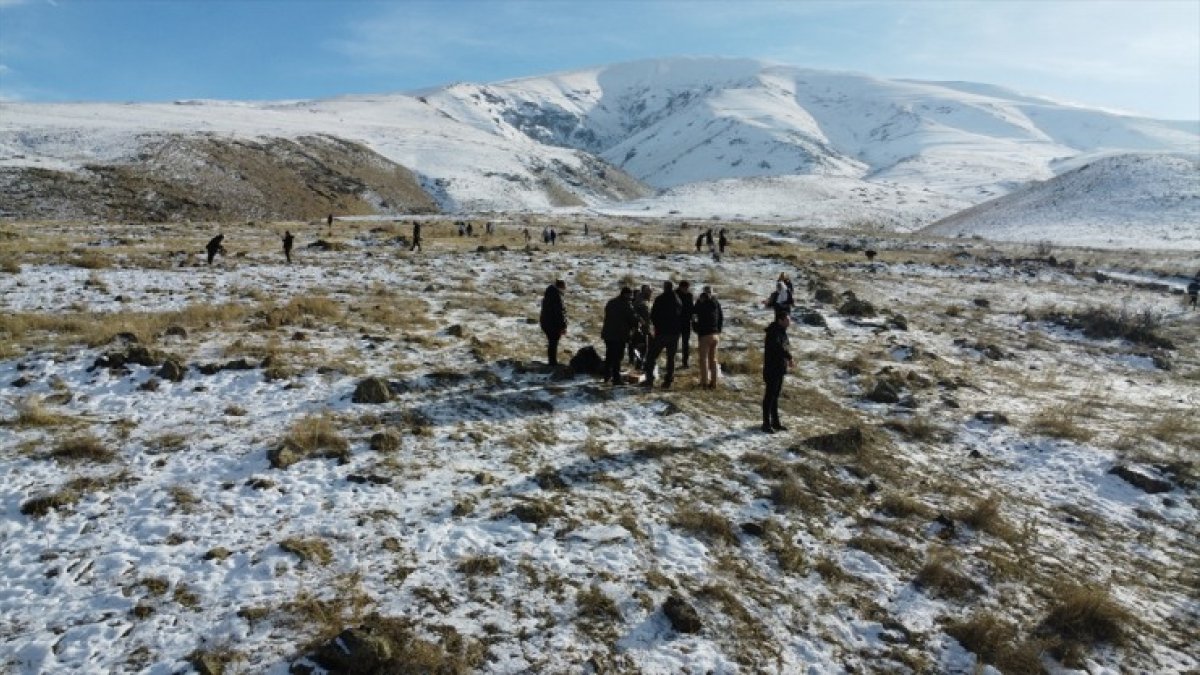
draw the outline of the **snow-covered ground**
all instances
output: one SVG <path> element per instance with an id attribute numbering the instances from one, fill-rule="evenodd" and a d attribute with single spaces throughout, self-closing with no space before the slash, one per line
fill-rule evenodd
<path id="1" fill-rule="evenodd" d="M 559 248 L 523 251 L 522 226 L 537 235 L 545 222 L 529 216 L 502 223 L 495 237 L 458 238 L 447 223 L 425 222 L 425 252 L 411 255 L 396 237 L 408 229 L 374 221 L 339 222 L 332 234 L 295 225 L 226 228 L 228 255 L 206 267 L 198 254 L 208 235 L 188 227 L 6 225 L 0 243 L 0 331 L 5 343 L 0 369 L 0 669 L 20 673 L 181 671 L 195 652 L 228 661 L 233 671 L 283 673 L 313 645 L 376 615 L 404 619 L 420 635 L 479 672 L 976 672 L 977 656 L 950 636 L 950 624 L 993 611 L 1032 639 L 1068 581 L 1102 589 L 1130 613 L 1122 646 L 1087 645 L 1073 667 L 1093 672 L 1196 670 L 1198 531 L 1196 391 L 1198 312 L 1185 311 L 1178 295 L 1095 281 L 1090 270 L 1018 261 L 1027 252 L 912 238 L 879 240 L 877 260 L 759 234 L 752 226 L 731 223 L 732 252 L 721 262 L 688 253 L 697 230 L 607 218 L 557 223 L 566 236 Z M 606 387 L 591 377 L 556 380 L 543 368 L 544 342 L 535 321 L 541 292 L 556 276 L 566 279 L 570 326 L 561 354 L 598 342 L 602 306 L 623 280 L 657 286 L 668 277 L 716 286 L 726 314 L 720 390 L 697 389 L 695 366 L 681 371 L 672 390 Z M 795 278 L 799 303 L 825 317 L 827 329 L 796 322 L 790 331 L 797 367 L 784 388 L 784 434 L 759 432 L 762 300 L 781 271 Z M 1088 337 L 1035 318 L 1039 311 L 1100 305 L 1151 311 L 1177 348 L 1163 351 Z M 313 458 L 276 470 L 267 455 L 303 422 L 321 424 L 346 443 L 342 459 Z M 121 330 L 188 366 L 180 382 L 157 377 L 158 366 L 97 367 L 98 357 L 129 350 Z M 850 318 L 812 297 L 818 287 L 852 292 L 881 308 L 879 317 Z M 863 429 L 864 445 L 843 455 L 805 447 L 803 439 L 849 427 Z M 352 392 L 367 375 L 387 378 L 395 395 L 383 404 L 353 403 Z M 1167 480 L 1167 492 L 1152 495 L 1107 472 L 1117 463 Z M 66 439 L 89 436 L 114 453 L 109 461 L 63 457 Z M 696 609 L 700 631 L 680 633 L 662 609 L 672 595 Z M 970 590 L 952 593 L 921 575 L 936 561 L 971 580 Z M 882 381 L 899 382 L 903 404 L 870 403 L 862 395 Z M 298 234 L 297 264 L 284 266 L 275 230 Z M 28 505 L 66 487 L 75 492 L 43 515 Z M 999 508 L 996 520 L 971 520 L 991 494 Z M 304 248 L 318 236 L 344 243 L 340 252 Z M 980 421 L 979 411 L 1003 412 L 1008 424 Z M 371 440 L 387 431 L 399 448 Z"/>

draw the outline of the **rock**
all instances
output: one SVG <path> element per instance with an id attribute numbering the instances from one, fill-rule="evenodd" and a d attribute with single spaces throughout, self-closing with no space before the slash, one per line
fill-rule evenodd
<path id="1" fill-rule="evenodd" d="M 1122 465 L 1117 465 L 1107 472 L 1120 478 L 1149 494 L 1157 494 L 1171 491 L 1173 486 L 1169 481 L 1146 474 L 1132 468 Z"/>
<path id="2" fill-rule="evenodd" d="M 219 364 L 202 364 L 197 367 L 200 373 L 204 375 L 213 375 L 220 372 L 221 368 Z"/>
<path id="3" fill-rule="evenodd" d="M 174 382 L 180 382 L 184 379 L 186 372 L 186 367 L 173 358 L 167 358 L 159 370 L 156 374 L 160 378 Z"/>
<path id="4" fill-rule="evenodd" d="M 223 370 L 253 370 L 256 366 L 244 358 L 239 358 L 241 359 L 232 360 L 225 363 L 221 368 Z"/>
<path id="5" fill-rule="evenodd" d="M 188 656 L 187 660 L 195 669 L 199 675 L 223 675 L 225 668 L 225 662 L 218 654 L 198 651 Z"/>
<path id="6" fill-rule="evenodd" d="M 814 299 L 818 302 L 826 304 L 832 304 L 835 300 L 835 295 L 833 291 L 826 287 L 817 287 L 814 292 Z"/>
<path id="7" fill-rule="evenodd" d="M 53 405 L 65 405 L 69 403 L 73 400 L 73 395 L 70 391 L 66 391 L 48 395 L 43 400 L 45 403 Z"/>
<path id="8" fill-rule="evenodd" d="M 865 439 L 861 427 L 849 427 L 834 433 L 810 437 L 802 442 L 803 446 L 820 451 L 832 453 L 856 453 L 862 449 Z"/>
<path id="9" fill-rule="evenodd" d="M 455 337 L 461 338 L 465 336 L 465 331 L 464 327 L 460 324 L 456 324 L 449 326 L 446 330 L 447 335 Z"/>
<path id="10" fill-rule="evenodd" d="M 16 379 L 11 382 L 11 386 L 18 388 L 21 388 L 29 385 L 32 381 L 28 378 L 23 375 Z"/>
<path id="11" fill-rule="evenodd" d="M 359 382 L 355 389 L 352 398 L 353 403 L 370 404 L 379 404 L 386 403 L 391 400 L 391 393 L 387 381 L 382 378 L 376 377 L 369 377 Z"/>
<path id="12" fill-rule="evenodd" d="M 317 650 L 313 660 L 332 673 L 366 673 L 389 672 L 387 667 L 396 653 L 396 647 L 387 636 L 375 632 L 369 626 L 343 630 L 338 636 Z"/>
<path id="13" fill-rule="evenodd" d="M 152 377 L 141 384 L 138 388 L 140 391 L 154 392 L 158 391 L 161 381 L 157 377 Z"/>
<path id="14" fill-rule="evenodd" d="M 211 549 L 203 555 L 203 560 L 215 560 L 219 561 L 227 559 L 232 554 L 229 550 L 223 547 L 218 546 Z"/>
<path id="15" fill-rule="evenodd" d="M 761 523 L 751 522 L 741 523 L 740 527 L 741 531 L 746 534 L 752 536 L 759 537 L 763 536 L 765 529 Z"/>
<path id="16" fill-rule="evenodd" d="M 817 327 L 827 327 L 828 325 L 826 319 L 819 312 L 812 310 L 804 310 L 800 316 L 800 321 L 805 325 Z"/>
<path id="17" fill-rule="evenodd" d="M 267 453 L 268 460 L 273 468 L 280 469 L 284 469 L 306 458 L 306 454 L 289 444 L 283 444 L 269 449 Z"/>
<path id="18" fill-rule="evenodd" d="M 846 316 L 865 317 L 873 317 L 876 313 L 876 308 L 869 302 L 850 296 L 838 309 L 838 313 Z"/>
<path id="19" fill-rule="evenodd" d="M 910 328 L 908 322 L 905 316 L 901 314 L 892 314 L 888 320 L 888 325 L 889 327 L 899 331 L 906 331 Z"/>
<path id="20" fill-rule="evenodd" d="M 990 301 L 986 298 L 978 297 L 973 300 L 974 305 L 981 308 L 986 308 L 990 307 Z"/>
<path id="21" fill-rule="evenodd" d="M 402 446 L 402 438 L 399 433 L 391 429 L 386 430 L 372 435 L 369 442 L 370 449 L 377 452 L 386 454 L 398 451 Z"/>
<path id="22" fill-rule="evenodd" d="M 126 343 L 135 344 L 139 343 L 140 341 L 136 334 L 127 331 L 125 332 L 119 332 L 114 336 L 112 341 L 121 341 Z"/>
<path id="23" fill-rule="evenodd" d="M 696 633 L 701 630 L 702 624 L 696 610 L 690 605 L 676 596 L 670 596 L 664 603 L 662 607 L 663 613 L 670 620 L 673 629 L 680 633 Z"/>
<path id="24" fill-rule="evenodd" d="M 900 393 L 892 383 L 880 380 L 876 385 L 873 390 L 865 396 L 866 400 L 879 403 L 889 404 L 898 403 L 900 400 Z"/>
<path id="25" fill-rule="evenodd" d="M 164 336 L 169 337 L 174 337 L 184 339 L 188 338 L 188 331 L 182 326 L 174 325 L 167 328 L 164 333 Z"/>
<path id="26" fill-rule="evenodd" d="M 975 415 L 976 420 L 989 424 L 998 425 L 1005 425 L 1009 424 L 1009 420 L 1005 414 L 995 411 L 978 411 Z"/>

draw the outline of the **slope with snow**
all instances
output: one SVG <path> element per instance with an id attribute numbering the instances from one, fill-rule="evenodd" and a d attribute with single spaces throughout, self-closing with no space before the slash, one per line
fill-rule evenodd
<path id="1" fill-rule="evenodd" d="M 1109 248 L 1159 248 L 1200 249 L 1200 161 L 1192 157 L 1150 154 L 1126 154 L 1105 157 L 946 218 L 924 229 L 925 233 L 946 236 L 978 236 L 995 240 L 1033 242 L 1042 241 Z"/>

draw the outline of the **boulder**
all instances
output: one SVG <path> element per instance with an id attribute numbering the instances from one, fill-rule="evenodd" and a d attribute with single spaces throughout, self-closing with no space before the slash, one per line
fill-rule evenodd
<path id="1" fill-rule="evenodd" d="M 396 653 L 396 647 L 386 635 L 377 633 L 369 627 L 344 629 L 338 636 L 317 650 L 313 660 L 332 673 L 369 673 L 384 672 Z"/>
<path id="2" fill-rule="evenodd" d="M 186 367 L 173 358 L 167 358 L 157 373 L 157 377 L 174 382 L 180 382 L 184 379 L 186 372 Z"/>
<path id="3" fill-rule="evenodd" d="M 876 308 L 870 302 L 851 296 L 838 308 L 838 313 L 846 316 L 863 317 L 873 317 L 876 313 Z"/>
<path id="4" fill-rule="evenodd" d="M 1147 493 L 1154 494 L 1169 492 L 1173 486 L 1169 481 L 1153 476 L 1123 465 L 1116 465 L 1108 473 L 1116 476 Z"/>
<path id="5" fill-rule="evenodd" d="M 387 381 L 382 378 L 376 377 L 369 377 L 359 382 L 356 387 L 352 397 L 353 403 L 370 404 L 379 404 L 386 403 L 391 400 L 391 393 Z"/>
<path id="6" fill-rule="evenodd" d="M 829 434 L 814 436 L 804 440 L 801 444 L 806 447 L 820 451 L 834 453 L 856 453 L 864 447 L 865 437 L 860 427 L 848 427 L 848 428 Z"/>
<path id="7" fill-rule="evenodd" d="M 975 415 L 976 420 L 989 424 L 998 425 L 1005 425 L 1009 424 L 1009 420 L 1005 414 L 995 411 L 978 411 Z"/>
<path id="8" fill-rule="evenodd" d="M 668 619 L 675 630 L 680 633 L 696 633 L 701 630 L 702 624 L 696 610 L 688 603 L 676 596 L 670 596 L 664 603 L 662 609 L 664 614 Z"/>
<path id="9" fill-rule="evenodd" d="M 800 321 L 805 325 L 817 327 L 827 327 L 827 322 L 823 315 L 814 310 L 803 310 L 800 315 Z"/>
<path id="10" fill-rule="evenodd" d="M 399 433 L 391 429 L 386 430 L 372 435 L 369 442 L 370 449 L 377 452 L 386 454 L 398 451 L 402 445 L 402 438 Z"/>
<path id="11" fill-rule="evenodd" d="M 896 386 L 889 382 L 881 380 L 876 385 L 865 397 L 867 400 L 878 403 L 891 404 L 900 402 L 900 393 Z"/>

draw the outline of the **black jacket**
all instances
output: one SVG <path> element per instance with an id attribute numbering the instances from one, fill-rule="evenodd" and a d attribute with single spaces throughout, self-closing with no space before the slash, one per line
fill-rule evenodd
<path id="1" fill-rule="evenodd" d="M 561 333 L 567 326 L 565 310 L 561 292 L 555 285 L 551 284 L 546 290 L 542 300 L 539 321 L 541 328 L 548 333 L 557 332 Z"/>
<path id="2" fill-rule="evenodd" d="M 675 292 L 663 292 L 655 299 L 650 311 L 651 322 L 657 335 L 679 334 L 680 330 L 682 310 L 682 306 L 678 296 Z"/>
<path id="3" fill-rule="evenodd" d="M 224 235 L 217 235 L 208 242 L 206 246 L 207 253 L 214 255 L 221 250 L 223 243 Z"/>
<path id="4" fill-rule="evenodd" d="M 681 309 L 680 323 L 678 332 L 683 333 L 687 333 L 691 331 L 691 325 L 694 312 L 694 299 L 693 295 L 690 291 L 686 291 L 675 290 L 679 298 Z"/>
<path id="5" fill-rule="evenodd" d="M 763 364 L 763 373 L 765 377 L 783 375 L 787 370 L 787 363 L 791 358 L 789 347 L 789 340 L 785 328 L 774 320 L 766 329 Z"/>
<path id="6" fill-rule="evenodd" d="M 718 300 L 710 296 L 701 296 L 694 309 L 694 326 L 697 336 L 703 336 L 722 333 L 723 327 L 723 311 Z"/>
<path id="7" fill-rule="evenodd" d="M 631 334 L 638 322 L 638 318 L 629 297 L 618 296 L 608 301 L 605 307 L 601 338 L 606 342 L 627 342 L 630 338 Z"/>

